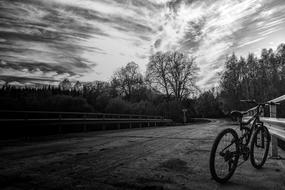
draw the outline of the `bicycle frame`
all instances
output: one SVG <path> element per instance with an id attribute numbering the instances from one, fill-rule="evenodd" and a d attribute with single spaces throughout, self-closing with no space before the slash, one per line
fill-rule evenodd
<path id="1" fill-rule="evenodd" d="M 257 106 L 256 110 L 257 110 L 255 114 L 247 121 L 246 122 L 242 122 L 242 118 L 240 118 L 240 129 L 241 131 L 246 128 L 247 133 L 246 131 L 241 137 L 238 138 L 238 150 L 237 154 L 240 155 L 244 154 L 243 153 L 243 149 L 245 146 L 246 148 L 249 143 L 252 135 L 255 130 L 259 127 L 263 126 L 263 122 L 260 121 L 260 115 L 262 112 L 261 107 L 263 107 L 263 105 L 261 104 Z M 222 152 L 236 142 L 231 142 L 229 145 L 224 148 L 221 152 Z M 247 139 L 245 144 L 242 143 L 244 138 L 246 138 L 246 136 L 250 137 Z M 252 125 L 249 127 L 244 127 L 248 125 L 253 121 Z M 262 138 L 262 146 L 264 146 L 264 138 Z M 248 128 L 249 132 L 247 130 Z"/>
<path id="2" fill-rule="evenodd" d="M 260 121 L 260 116 L 262 112 L 263 106 L 264 105 L 258 105 L 256 108 L 256 112 L 248 121 L 244 122 L 242 122 L 242 118 L 241 117 L 240 124 L 240 130 L 242 130 L 246 128 L 250 130 L 249 133 L 249 135 L 247 132 L 240 137 L 239 140 L 241 140 L 241 143 L 243 139 L 248 135 L 250 137 L 251 137 L 253 133 L 256 129 L 257 127 L 262 126 L 263 126 L 263 122 Z M 248 144 L 250 140 L 250 138 L 248 138 L 245 145 L 249 145 Z M 253 120 L 253 122 L 250 127 L 245 127 L 248 125 L 252 122 Z"/>

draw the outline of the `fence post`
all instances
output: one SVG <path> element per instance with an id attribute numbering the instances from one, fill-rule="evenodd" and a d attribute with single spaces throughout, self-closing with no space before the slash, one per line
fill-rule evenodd
<path id="1" fill-rule="evenodd" d="M 102 130 L 106 130 L 106 124 L 104 123 L 102 123 Z M 105 114 L 102 115 L 103 120 L 105 120 Z"/>
<path id="2" fill-rule="evenodd" d="M 272 158 L 278 158 L 278 140 L 276 136 L 272 134 L 271 135 L 271 150 Z M 277 109 L 275 104 L 271 104 L 269 108 L 270 108 L 270 117 L 275 118 L 276 118 L 277 114 Z"/>
<path id="3" fill-rule="evenodd" d="M 261 112 L 260 117 L 264 117 L 264 113 L 265 111 L 263 107 L 260 109 L 262 109 Z"/>
<path id="4" fill-rule="evenodd" d="M 60 123 L 58 126 L 58 133 L 61 133 L 62 131 L 62 127 Z M 62 119 L 62 115 L 60 113 L 59 115 L 59 121 L 63 120 Z"/>
<path id="5" fill-rule="evenodd" d="M 24 138 L 25 140 L 29 140 L 29 134 L 32 134 L 30 132 L 32 131 L 26 130 L 25 129 L 24 135 L 25 133 Z M 28 113 L 25 113 L 25 120 L 28 120 L 29 118 Z"/>
<path id="6" fill-rule="evenodd" d="M 139 128 L 142 128 L 142 121 L 140 121 L 139 126 Z M 143 117 L 141 116 L 139 116 L 139 119 L 143 119 Z"/>
<path id="7" fill-rule="evenodd" d="M 275 118 L 277 117 L 277 108 L 275 104 L 271 104 L 269 108 L 270 108 L 270 117 Z"/>
<path id="8" fill-rule="evenodd" d="M 87 131 L 87 127 L 86 120 L 87 116 L 86 115 L 88 114 L 84 114 L 83 118 L 84 117 L 83 131 L 86 132 Z"/>
<path id="9" fill-rule="evenodd" d="M 120 129 L 121 128 L 120 121 L 117 123 L 117 129 Z M 120 119 L 121 118 L 120 115 L 117 115 L 117 118 Z"/>

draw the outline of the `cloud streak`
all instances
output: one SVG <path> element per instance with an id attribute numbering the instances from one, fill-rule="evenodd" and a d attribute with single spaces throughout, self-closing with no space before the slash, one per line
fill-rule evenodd
<path id="1" fill-rule="evenodd" d="M 108 80 L 114 71 L 119 67 L 131 61 L 136 61 L 144 72 L 149 55 L 158 51 L 164 51 L 179 50 L 194 56 L 200 69 L 198 85 L 203 88 L 208 88 L 218 83 L 219 75 L 223 70 L 226 55 L 233 52 L 247 52 L 256 44 L 265 43 L 270 36 L 281 32 L 285 27 L 285 16 L 281 12 L 285 6 L 285 2 L 281 0 L 230 0 L 202 0 L 127 0 L 52 0 L 48 1 L 40 0 L 1 0 L 0 5 L 0 59 L 7 64 L 0 64 L 3 76 L 6 71 L 12 76 L 19 74 L 24 77 L 48 78 L 59 80 L 66 76 L 81 80 Z"/>

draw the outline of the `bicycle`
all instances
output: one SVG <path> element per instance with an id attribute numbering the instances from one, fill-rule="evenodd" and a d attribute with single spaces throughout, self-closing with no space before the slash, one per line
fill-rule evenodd
<path id="1" fill-rule="evenodd" d="M 267 128 L 263 124 L 260 120 L 260 116 L 264 107 L 269 104 L 275 104 L 271 102 L 263 103 L 258 103 L 254 100 L 240 100 L 243 102 L 252 103 L 256 104 L 256 113 L 246 122 L 242 119 L 244 115 L 248 113 L 248 111 L 232 111 L 230 115 L 239 119 L 239 129 L 241 134 L 240 137 L 235 129 L 229 128 L 225 129 L 218 134 L 212 146 L 210 157 L 210 171 L 212 178 L 216 181 L 220 183 L 224 183 L 228 181 L 232 176 L 235 172 L 236 168 L 242 164 L 250 158 L 251 163 L 256 169 L 260 169 L 264 165 L 268 155 L 269 148 L 271 137 Z M 239 159 L 242 155 L 243 161 L 238 165 Z M 253 121 L 252 125 L 249 124 Z"/>

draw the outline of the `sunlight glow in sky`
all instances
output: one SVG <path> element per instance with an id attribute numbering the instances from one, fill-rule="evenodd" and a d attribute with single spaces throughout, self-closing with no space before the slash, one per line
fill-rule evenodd
<path id="1" fill-rule="evenodd" d="M 159 51 L 166 51 L 179 50 L 196 57 L 197 64 L 200 68 L 198 86 L 202 88 L 209 88 L 218 84 L 219 78 L 219 73 L 223 71 L 226 55 L 236 52 L 236 54 L 246 56 L 250 51 L 259 55 L 262 48 L 271 48 L 276 49 L 277 45 L 285 42 L 285 0 L 177 0 L 173 1 L 167 0 L 47 0 L 0 0 L 0 79 L 20 83 L 53 83 L 66 77 L 76 80 L 87 81 L 101 80 L 108 81 L 115 70 L 131 61 L 138 63 L 142 72 L 145 72 L 149 55 Z"/>

